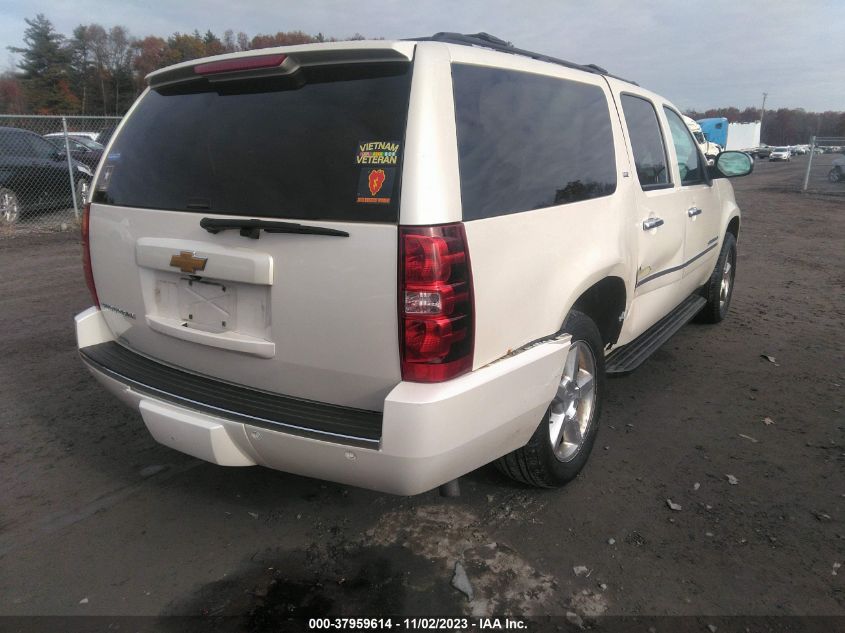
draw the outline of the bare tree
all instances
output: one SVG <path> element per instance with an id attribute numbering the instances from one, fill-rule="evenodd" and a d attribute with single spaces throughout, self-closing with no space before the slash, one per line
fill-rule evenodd
<path id="1" fill-rule="evenodd" d="M 106 79 L 108 72 L 108 35 L 105 29 L 99 24 L 91 24 L 87 27 L 92 49 L 94 67 L 100 88 L 102 101 L 103 115 L 108 115 L 106 84 Z"/>
<path id="2" fill-rule="evenodd" d="M 81 92 L 81 113 L 86 115 L 89 103 L 88 96 L 88 86 L 94 66 L 93 41 L 89 32 L 89 27 L 85 25 L 79 25 L 74 29 L 69 45 L 71 57 L 71 71 L 75 77 L 76 89 Z"/>
<path id="3" fill-rule="evenodd" d="M 114 115 L 120 115 L 120 87 L 121 79 L 128 76 L 130 72 L 133 51 L 128 31 L 124 26 L 113 26 L 108 33 L 107 55 L 108 65 L 113 84 L 115 100 L 114 105 Z"/>
<path id="4" fill-rule="evenodd" d="M 224 32 L 223 39 L 223 45 L 225 52 L 229 53 L 237 51 L 237 45 L 234 33 L 232 29 L 228 29 Z"/>

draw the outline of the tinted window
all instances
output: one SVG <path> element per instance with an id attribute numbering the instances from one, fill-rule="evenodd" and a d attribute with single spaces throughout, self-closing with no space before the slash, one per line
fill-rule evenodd
<path id="1" fill-rule="evenodd" d="M 87 151 L 87 147 L 68 136 L 67 142 L 71 151 Z M 64 138 L 58 137 L 51 137 L 46 140 L 57 149 L 64 151 L 65 149 L 65 142 Z"/>
<path id="2" fill-rule="evenodd" d="M 410 64 L 381 64 L 305 68 L 293 77 L 180 86 L 149 91 L 132 114 L 106 157 L 94 201 L 134 207 L 296 219 L 397 222 L 398 216 L 399 174 L 409 98 Z"/>
<path id="3" fill-rule="evenodd" d="M 660 129 L 656 112 L 652 103 L 645 99 L 629 95 L 622 95 L 621 102 L 627 126 L 638 177 L 643 189 L 656 188 L 669 184 L 666 154 L 662 134 Z"/>
<path id="4" fill-rule="evenodd" d="M 608 106 L 604 92 L 595 86 L 539 75 L 491 68 L 454 64 L 452 68 L 457 127 L 463 218 L 469 220 L 540 208 L 609 195 L 616 189 L 615 154 Z"/>
<path id="5" fill-rule="evenodd" d="M 683 186 L 703 182 L 703 171 L 698 148 L 688 128 L 679 115 L 672 110 L 664 107 L 679 164 L 679 169 Z"/>
<path id="6" fill-rule="evenodd" d="M 27 134 L 25 133 L 11 131 L 7 132 L 0 132 L 0 153 L 7 156 L 22 157 L 32 158 L 34 155 L 31 145 L 28 141 Z"/>
<path id="7" fill-rule="evenodd" d="M 56 154 L 56 147 L 46 140 L 35 134 L 26 134 L 25 136 L 27 144 L 30 146 L 29 154 L 37 158 L 46 159 L 52 159 Z"/>
<path id="8" fill-rule="evenodd" d="M 100 150 L 105 149 L 103 145 L 95 141 L 88 139 L 84 137 L 74 137 L 77 142 L 82 145 L 90 149 L 95 150 Z"/>

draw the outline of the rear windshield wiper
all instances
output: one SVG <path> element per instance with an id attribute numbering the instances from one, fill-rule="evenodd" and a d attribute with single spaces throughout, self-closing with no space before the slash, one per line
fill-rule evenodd
<path id="1" fill-rule="evenodd" d="M 261 236 L 259 231 L 263 230 L 269 233 L 284 233 L 320 235 L 342 237 L 350 237 L 348 232 L 323 227 L 302 225 L 297 223 L 254 219 L 218 219 L 205 217 L 201 219 L 200 226 L 210 233 L 215 234 L 222 231 L 239 229 L 241 236 L 257 239 Z"/>

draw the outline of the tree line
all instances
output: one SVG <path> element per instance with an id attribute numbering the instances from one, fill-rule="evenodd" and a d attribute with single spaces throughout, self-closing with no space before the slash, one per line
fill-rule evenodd
<path id="1" fill-rule="evenodd" d="M 70 38 L 58 33 L 49 19 L 40 13 L 31 19 L 25 19 L 24 47 L 8 47 L 11 52 L 19 54 L 18 72 L 9 71 L 0 75 L 0 114 L 56 114 L 123 115 L 144 88 L 146 74 L 172 64 L 212 55 L 279 46 L 339 40 L 319 34 L 312 35 L 299 31 L 280 32 L 250 36 L 243 32 L 225 31 L 221 37 L 209 30 L 205 34 L 176 32 L 166 38 L 150 35 L 141 38 L 133 37 L 125 26 L 107 28 L 95 23 L 76 26 Z M 357 33 L 344 39 L 361 40 L 365 37 Z"/>
<path id="2" fill-rule="evenodd" d="M 251 36 L 228 29 L 219 37 L 209 30 L 205 34 L 176 32 L 166 38 L 150 35 L 140 38 L 135 37 L 123 26 L 104 27 L 95 23 L 77 26 L 69 37 L 60 34 L 42 13 L 26 21 L 23 47 L 9 47 L 10 51 L 19 54 L 18 72 L 10 71 L 0 75 L 0 114 L 56 114 L 123 115 L 144 88 L 146 75 L 154 70 L 173 64 L 206 56 L 286 45 L 332 41 L 338 39 L 296 31 Z M 845 112 L 808 112 L 802 109 L 781 109 L 764 112 L 761 140 L 770 145 L 808 143 L 811 136 L 845 136 Z M 693 118 L 726 117 L 731 122 L 760 121 L 761 109 L 728 107 L 699 112 L 692 110 L 685 113 Z M 357 33 L 345 39 L 365 39 Z"/>

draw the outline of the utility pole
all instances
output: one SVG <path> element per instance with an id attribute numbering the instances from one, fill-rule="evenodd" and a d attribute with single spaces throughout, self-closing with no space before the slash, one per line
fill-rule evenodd
<path id="1" fill-rule="evenodd" d="M 760 142 L 762 145 L 762 138 L 763 122 L 765 111 L 765 107 L 766 99 L 769 93 L 763 92 L 763 100 L 761 109 L 760 126 L 760 131 L 761 137 Z"/>

